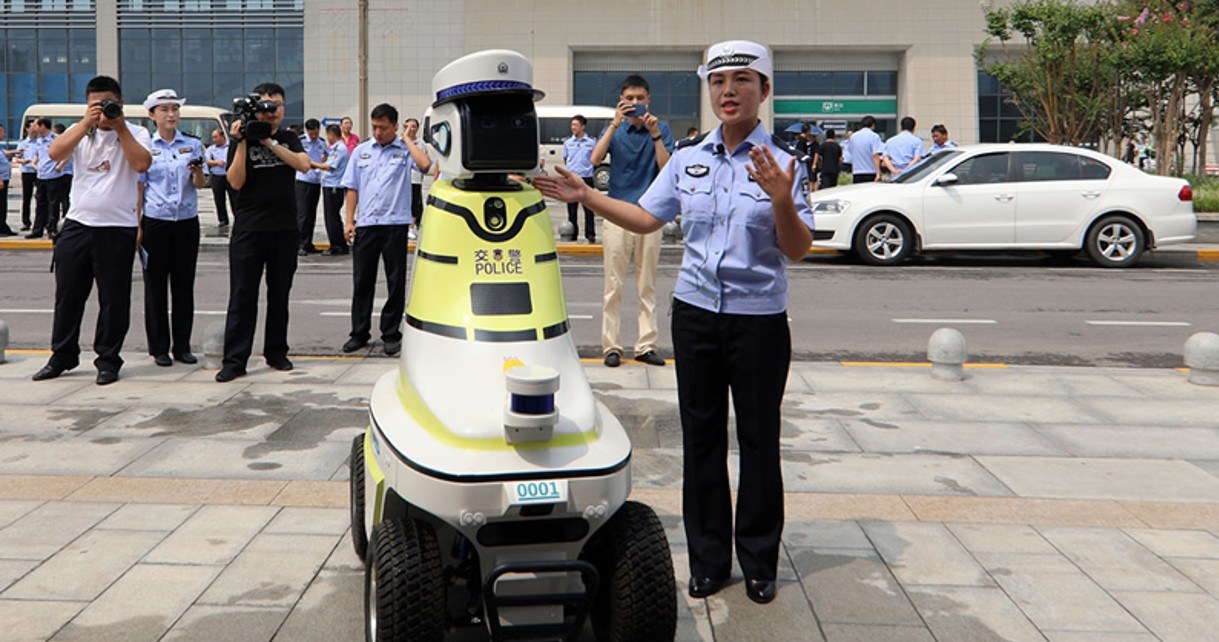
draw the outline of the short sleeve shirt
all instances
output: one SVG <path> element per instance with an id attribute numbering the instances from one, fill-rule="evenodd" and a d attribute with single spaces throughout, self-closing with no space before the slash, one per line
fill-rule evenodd
<path id="1" fill-rule="evenodd" d="M 848 142 L 853 174 L 877 174 L 877 168 L 875 163 L 874 154 L 879 154 L 883 152 L 884 144 L 879 136 L 870 128 L 861 128 L 852 135 Z"/>
<path id="2" fill-rule="evenodd" d="M 358 192 L 358 204 L 355 223 L 357 227 L 377 225 L 405 225 L 413 222 L 411 211 L 412 195 L 410 177 L 410 171 L 415 164 L 407 146 L 400 138 L 395 137 L 392 143 L 383 146 L 374 139 L 370 139 L 357 146 L 347 165 L 341 186 Z"/>
<path id="3" fill-rule="evenodd" d="M 246 180 L 237 194 L 234 210 L 234 231 L 284 231 L 297 230 L 295 195 L 295 170 L 276 156 L 272 149 L 259 143 L 248 142 L 246 152 Z M 298 153 L 303 151 L 298 137 L 288 130 L 278 130 L 272 137 L 291 152 Z M 230 143 L 227 165 L 231 167 L 240 145 Z"/>
<path id="4" fill-rule="evenodd" d="M 581 137 L 571 136 L 563 141 L 563 156 L 566 169 L 577 176 L 585 178 L 592 178 L 594 169 L 591 163 L 591 155 L 597 140 L 586 134 Z"/>
<path id="5" fill-rule="evenodd" d="M 324 163 L 332 169 L 322 172 L 322 179 L 321 183 L 323 187 L 334 188 L 341 187 L 341 183 L 347 167 L 349 156 L 349 152 L 345 143 L 340 140 L 329 146 Z"/>
<path id="6" fill-rule="evenodd" d="M 898 171 L 903 171 L 913 163 L 923 152 L 923 143 L 919 138 L 909 131 L 903 131 L 885 143 L 884 153 L 891 161 Z"/>
<path id="7" fill-rule="evenodd" d="M 36 153 L 35 146 L 37 139 L 31 139 L 27 137 L 21 140 L 16 148 L 22 152 L 21 159 L 28 159 L 35 158 Z M 37 172 L 37 166 L 33 163 L 24 163 L 22 166 L 22 174 L 33 174 Z"/>
<path id="8" fill-rule="evenodd" d="M 659 172 L 652 135 L 644 126 L 636 127 L 625 121 L 613 133 L 609 146 L 609 152 L 611 157 L 610 172 L 610 180 L 608 193 L 610 197 L 632 203 L 637 203 Z M 666 149 L 672 152 L 676 143 L 667 122 L 659 122 L 660 137 Z"/>
<path id="9" fill-rule="evenodd" d="M 85 135 L 75 149 L 72 157 L 77 171 L 71 187 L 69 210 L 66 217 L 86 225 L 98 227 L 134 227 L 138 226 L 137 203 L 139 173 L 127 162 L 116 131 L 96 129 L 93 133 Z M 151 151 L 150 135 L 147 128 L 127 122 L 126 126 L 139 144 Z M 74 123 L 73 128 L 81 126 Z"/>
<path id="10" fill-rule="evenodd" d="M 210 174 L 216 176 L 224 176 L 227 172 L 227 165 L 229 144 L 220 146 L 214 145 L 208 147 L 206 151 L 206 158 L 210 161 L 219 161 L 226 164 L 216 166 L 209 166 L 207 169 Z"/>
<path id="11" fill-rule="evenodd" d="M 191 161 L 204 159 L 204 151 L 199 140 L 178 132 L 172 141 L 166 141 L 158 134 L 152 140 L 152 164 L 148 170 L 140 175 L 140 182 L 144 184 L 144 216 L 161 220 L 174 221 L 197 217 L 198 213 L 197 190 L 193 183 L 193 176 L 189 166 Z"/>
<path id="12" fill-rule="evenodd" d="M 323 163 L 327 155 L 329 146 L 322 137 L 310 140 L 308 136 L 301 136 L 299 139 L 301 146 L 312 162 L 319 163 Z M 296 180 L 307 183 L 314 184 L 320 184 L 322 179 L 322 174 L 321 170 L 315 169 L 311 169 L 307 172 L 296 172 Z"/>

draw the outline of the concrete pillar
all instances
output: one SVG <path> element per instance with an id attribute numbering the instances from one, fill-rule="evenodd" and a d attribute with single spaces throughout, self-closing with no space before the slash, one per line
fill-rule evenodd
<path id="1" fill-rule="evenodd" d="M 118 0 L 96 0 L 96 60 L 97 74 L 110 76 L 117 79 L 122 83 L 120 75 L 120 61 L 118 15 Z M 135 97 L 128 97 L 129 102 Z"/>
<path id="2" fill-rule="evenodd" d="M 960 381 L 964 379 L 963 365 L 968 358 L 966 339 L 960 331 L 950 328 L 940 328 L 931 335 L 928 345 L 928 358 L 932 363 L 932 376 L 937 379 L 945 381 Z"/>
<path id="3" fill-rule="evenodd" d="M 10 333 L 8 324 L 2 320 L 0 320 L 0 364 L 5 363 L 6 361 L 6 351 L 9 344 L 10 337 Z"/>
<path id="4" fill-rule="evenodd" d="M 1197 385 L 1219 386 L 1219 334 L 1204 332 L 1193 334 L 1186 342 L 1184 348 L 1184 357 L 1185 365 L 1190 368 L 1188 381 Z"/>

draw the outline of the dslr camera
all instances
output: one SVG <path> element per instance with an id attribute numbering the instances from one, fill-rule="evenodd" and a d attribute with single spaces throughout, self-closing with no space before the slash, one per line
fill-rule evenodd
<path id="1" fill-rule="evenodd" d="M 100 106 L 106 119 L 111 120 L 115 120 L 123 115 L 123 106 L 119 101 L 112 98 L 107 98 L 100 101 Z"/>
<path id="2" fill-rule="evenodd" d="M 260 94 L 251 94 L 247 96 L 234 99 L 232 112 L 234 120 L 240 120 L 242 124 L 239 133 L 241 138 L 254 142 L 260 141 L 269 138 L 273 132 L 270 124 L 257 120 L 256 115 L 262 113 L 273 113 L 278 109 L 278 105 L 274 102 L 262 100 Z"/>

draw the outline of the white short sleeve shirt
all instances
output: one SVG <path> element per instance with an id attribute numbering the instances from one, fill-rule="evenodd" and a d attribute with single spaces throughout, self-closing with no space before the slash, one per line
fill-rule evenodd
<path id="1" fill-rule="evenodd" d="M 138 227 L 137 202 L 139 173 L 126 161 L 116 132 L 98 129 L 82 138 L 72 156 L 75 167 L 75 175 L 72 185 L 68 218 L 89 226 L 102 227 Z M 151 138 L 147 129 L 141 126 L 125 123 L 130 132 L 144 148 L 151 150 Z M 81 126 L 75 123 L 72 128 Z"/>

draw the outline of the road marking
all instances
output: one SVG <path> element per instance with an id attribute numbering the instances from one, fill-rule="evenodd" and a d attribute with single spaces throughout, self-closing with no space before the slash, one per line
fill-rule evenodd
<path id="1" fill-rule="evenodd" d="M 901 324 L 997 324 L 997 320 L 987 319 L 930 319 L 908 318 L 895 318 L 891 321 Z"/>
<path id="2" fill-rule="evenodd" d="M 329 311 L 324 311 L 319 313 L 320 316 L 327 317 L 349 317 L 351 312 L 347 311 L 341 312 Z M 371 314 L 378 317 L 381 316 L 379 312 L 374 311 Z"/>
<path id="3" fill-rule="evenodd" d="M 199 310 L 194 312 L 196 315 L 205 316 L 226 316 L 228 311 L 216 310 Z"/>
<path id="4" fill-rule="evenodd" d="M 52 314 L 54 309 L 0 309 L 0 313 L 15 314 Z"/>
<path id="5" fill-rule="evenodd" d="M 1089 325 L 1102 326 L 1118 326 L 1141 327 L 1188 327 L 1192 325 L 1187 322 L 1163 321 L 1118 321 L 1096 320 L 1088 320 L 1084 322 Z"/>
<path id="6" fill-rule="evenodd" d="M 579 314 L 569 314 L 568 318 L 572 320 L 591 320 L 595 317 L 593 315 Z"/>

